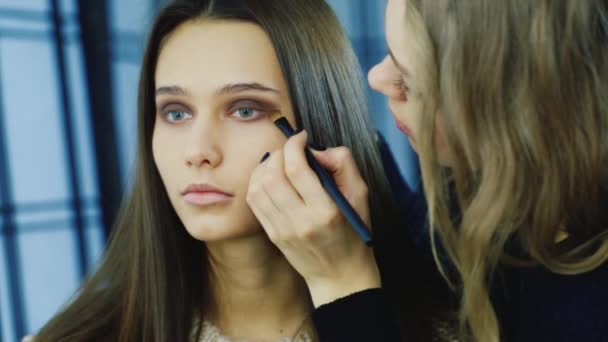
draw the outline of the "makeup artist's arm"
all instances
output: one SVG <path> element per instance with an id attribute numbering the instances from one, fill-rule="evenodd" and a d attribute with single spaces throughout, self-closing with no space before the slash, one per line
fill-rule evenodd
<path id="1" fill-rule="evenodd" d="M 320 342 L 339 341 L 353 341 L 357 342 L 378 341 L 393 342 L 402 341 L 399 328 L 396 323 L 396 319 L 392 315 L 392 311 L 383 289 L 379 288 L 374 288 L 355 293 L 323 305 L 315 309 L 311 314 Z"/>
<path id="2" fill-rule="evenodd" d="M 302 132 L 288 140 L 282 149 L 272 152 L 269 158 L 258 166 L 251 177 L 247 201 L 269 236 L 307 283 L 315 308 L 313 318 L 321 341 L 367 341 L 371 340 L 400 341 L 399 332 L 393 320 L 389 306 L 381 289 L 379 272 L 371 248 L 367 247 L 344 219 L 337 207 L 322 187 L 316 175 L 308 165 L 303 152 L 307 141 L 306 132 Z M 339 189 L 368 226 L 370 222 L 367 188 L 348 149 L 341 147 L 314 153 L 316 158 L 333 176 Z"/>

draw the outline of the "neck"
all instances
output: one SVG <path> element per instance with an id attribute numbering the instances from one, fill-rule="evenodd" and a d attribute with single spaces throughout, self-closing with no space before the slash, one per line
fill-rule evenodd
<path id="1" fill-rule="evenodd" d="M 210 288 L 213 300 L 207 318 L 219 327 L 223 334 L 234 338 L 263 339 L 276 339 L 294 334 L 312 308 L 308 291 L 303 280 L 274 245 L 262 233 L 247 237 L 235 240 L 207 243 L 210 272 Z"/>

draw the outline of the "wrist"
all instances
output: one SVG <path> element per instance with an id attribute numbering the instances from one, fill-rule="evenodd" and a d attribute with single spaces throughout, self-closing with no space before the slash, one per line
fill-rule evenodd
<path id="1" fill-rule="evenodd" d="M 317 308 L 322 305 L 332 302 L 336 300 L 361 291 L 381 287 L 381 282 L 378 270 L 375 266 L 370 269 L 363 272 L 359 270 L 355 275 L 345 275 L 322 279 L 316 279 L 306 282 L 308 286 L 314 307 Z"/>

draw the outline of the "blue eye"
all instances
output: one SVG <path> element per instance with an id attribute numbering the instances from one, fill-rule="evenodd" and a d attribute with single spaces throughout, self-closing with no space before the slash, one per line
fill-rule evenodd
<path id="1" fill-rule="evenodd" d="M 407 96 L 409 92 L 409 88 L 406 83 L 403 77 L 404 76 L 398 76 L 400 77 L 393 82 L 393 83 L 396 88 L 398 92 L 398 96 L 400 100 L 407 100 Z"/>
<path id="2" fill-rule="evenodd" d="M 248 107 L 242 107 L 235 110 L 232 114 L 232 116 L 234 116 L 240 119 L 245 120 L 250 120 L 256 118 L 260 115 L 259 110 Z"/>
<path id="3" fill-rule="evenodd" d="M 171 122 L 175 122 L 182 121 L 191 117 L 192 116 L 188 113 L 184 111 L 169 111 L 165 113 L 165 117 L 167 121 Z"/>

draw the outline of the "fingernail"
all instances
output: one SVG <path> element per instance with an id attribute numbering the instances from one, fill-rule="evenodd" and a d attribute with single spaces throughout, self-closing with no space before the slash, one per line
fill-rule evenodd
<path id="1" fill-rule="evenodd" d="M 325 151 L 327 148 L 324 146 L 314 142 L 309 142 L 308 145 L 311 148 L 318 151 Z"/>
<path id="2" fill-rule="evenodd" d="M 260 163 L 264 162 L 270 155 L 269 151 L 268 153 L 267 151 L 263 156 L 260 161 Z"/>

